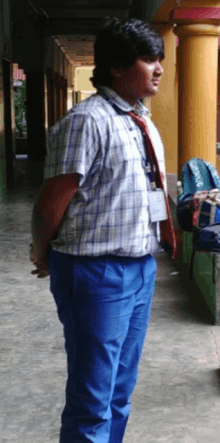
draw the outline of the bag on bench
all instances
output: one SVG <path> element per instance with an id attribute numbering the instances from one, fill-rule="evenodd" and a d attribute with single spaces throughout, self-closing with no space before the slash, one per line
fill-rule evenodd
<path id="1" fill-rule="evenodd" d="M 220 252 L 220 223 L 215 223 L 210 225 L 203 228 L 193 230 L 193 247 L 195 251 L 198 250 L 217 252 Z"/>
<path id="2" fill-rule="evenodd" d="M 189 232 L 193 230 L 193 227 L 201 228 L 208 225 L 216 222 L 220 222 L 220 178 L 216 169 L 208 162 L 199 158 L 193 158 L 184 164 L 182 175 L 183 191 L 178 198 L 177 209 L 177 217 L 180 228 L 185 231 Z"/>

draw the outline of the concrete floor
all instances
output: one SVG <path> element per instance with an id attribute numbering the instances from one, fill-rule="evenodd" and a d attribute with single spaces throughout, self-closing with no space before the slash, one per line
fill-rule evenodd
<path id="1" fill-rule="evenodd" d="M 10 195 L 5 202 L 0 202 L 0 277 L 1 284 L 0 359 L 0 443 L 58 443 L 60 416 L 63 407 L 66 375 L 66 365 L 61 326 L 58 321 L 54 303 L 49 291 L 49 278 L 40 280 L 30 274 L 32 267 L 28 259 L 28 247 L 30 240 L 30 217 L 34 194 L 26 192 Z M 220 328 L 209 324 L 200 316 L 190 311 L 185 284 L 181 282 L 177 264 L 169 261 L 164 253 L 158 256 L 158 270 L 151 322 L 143 353 L 139 374 L 139 379 L 132 400 L 132 411 L 123 443 L 218 443 L 220 439 Z"/>

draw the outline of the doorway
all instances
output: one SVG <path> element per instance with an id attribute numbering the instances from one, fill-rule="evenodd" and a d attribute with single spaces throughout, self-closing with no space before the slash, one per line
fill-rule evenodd
<path id="1" fill-rule="evenodd" d="M 11 64 L 9 60 L 3 58 L 2 62 L 3 70 L 3 79 L 4 101 L 4 116 L 5 136 L 6 158 L 6 182 L 8 192 L 14 188 L 14 167 L 15 155 L 13 145 L 12 129 L 12 125 L 11 110 L 12 112 L 11 103 Z"/>

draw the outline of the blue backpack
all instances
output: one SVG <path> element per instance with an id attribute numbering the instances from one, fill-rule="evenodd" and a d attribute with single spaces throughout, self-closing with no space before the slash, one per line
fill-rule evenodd
<path id="1" fill-rule="evenodd" d="M 218 173 L 215 167 L 208 162 L 202 159 L 198 158 L 193 158 L 184 164 L 182 172 L 182 177 L 183 191 L 178 198 L 177 207 L 177 217 L 179 225 L 183 231 L 192 231 L 193 229 L 194 196 L 196 192 L 201 191 L 209 191 L 216 188 L 220 189 L 220 178 Z M 210 224 L 209 219 L 208 206 L 206 205 L 208 207 L 204 207 L 204 212 L 207 216 L 207 220 L 204 220 L 203 226 Z M 216 211 L 215 218 L 213 222 L 220 222 L 220 208 L 217 208 Z"/>

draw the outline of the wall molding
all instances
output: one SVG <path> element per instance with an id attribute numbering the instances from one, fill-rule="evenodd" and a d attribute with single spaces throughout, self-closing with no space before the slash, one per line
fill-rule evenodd
<path id="1" fill-rule="evenodd" d="M 219 25 L 220 23 L 220 7 L 200 7 L 196 8 L 173 8 L 171 11 L 169 16 L 172 23 L 190 23 L 194 22 L 201 23 L 209 23 Z"/>

